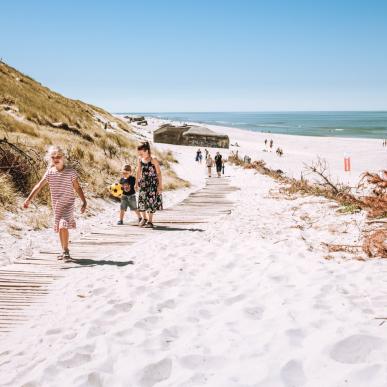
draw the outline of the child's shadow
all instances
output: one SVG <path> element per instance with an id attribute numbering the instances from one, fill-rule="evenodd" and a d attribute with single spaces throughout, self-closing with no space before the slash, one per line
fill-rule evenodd
<path id="1" fill-rule="evenodd" d="M 70 269 L 80 267 L 90 267 L 104 265 L 110 265 L 120 267 L 134 264 L 134 261 L 130 260 L 131 261 L 122 261 L 102 260 L 86 259 L 84 258 L 80 259 L 74 258 L 68 263 L 73 263 L 78 265 L 80 266 L 74 266 L 64 267 L 64 269 Z"/>
<path id="2" fill-rule="evenodd" d="M 204 230 L 200 228 L 193 228 L 177 227 L 163 226 L 159 225 L 155 225 L 154 228 L 154 230 L 165 231 L 183 231 L 200 232 L 204 232 Z"/>

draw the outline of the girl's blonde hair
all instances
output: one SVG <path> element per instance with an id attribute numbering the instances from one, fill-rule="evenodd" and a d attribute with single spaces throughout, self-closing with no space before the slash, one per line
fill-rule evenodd
<path id="1" fill-rule="evenodd" d="M 49 147 L 46 154 L 45 159 L 49 166 L 53 166 L 52 160 L 51 157 L 53 154 L 57 154 L 63 156 L 65 162 L 66 156 L 65 151 L 59 146 L 53 145 Z"/>

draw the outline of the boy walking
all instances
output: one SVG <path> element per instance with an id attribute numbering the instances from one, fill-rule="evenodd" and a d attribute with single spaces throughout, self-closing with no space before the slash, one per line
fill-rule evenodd
<path id="1" fill-rule="evenodd" d="M 136 213 L 139 221 L 141 221 L 141 217 L 137 207 L 135 188 L 136 179 L 132 174 L 132 170 L 130 165 L 127 164 L 123 166 L 121 173 L 123 173 L 119 182 L 122 186 L 123 194 L 121 197 L 121 201 L 119 218 L 118 225 L 123 225 L 123 221 L 124 215 L 128 208 Z"/>

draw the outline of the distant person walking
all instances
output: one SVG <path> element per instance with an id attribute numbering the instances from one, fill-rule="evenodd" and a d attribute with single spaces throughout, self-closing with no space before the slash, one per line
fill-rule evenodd
<path id="1" fill-rule="evenodd" d="M 158 210 L 162 210 L 162 177 L 159 163 L 157 159 L 152 157 L 149 142 L 144 142 L 137 147 L 138 153 L 137 175 L 136 184 L 139 188 L 138 207 L 142 218 L 139 224 L 140 227 L 149 228 L 154 228 L 153 219 L 154 213 Z"/>
<path id="2" fill-rule="evenodd" d="M 214 159 L 215 159 L 216 170 L 218 177 L 221 177 L 222 167 L 223 164 L 222 157 L 219 152 L 217 152 Z"/>
<path id="3" fill-rule="evenodd" d="M 209 153 L 206 160 L 206 164 L 208 172 L 208 177 L 211 178 L 212 172 L 212 168 L 214 163 L 212 158 L 210 154 Z"/>
<path id="4" fill-rule="evenodd" d="M 209 153 L 207 149 L 205 149 L 205 159 L 206 161 L 209 155 Z"/>
<path id="5" fill-rule="evenodd" d="M 264 141 L 265 146 L 265 150 L 267 148 L 267 144 L 268 140 L 266 138 Z"/>
<path id="6" fill-rule="evenodd" d="M 201 162 L 202 157 L 201 152 L 201 151 L 199 148 L 196 153 L 196 156 L 195 161 L 197 162 Z"/>
<path id="7" fill-rule="evenodd" d="M 71 260 L 69 249 L 69 229 L 76 229 L 76 224 L 74 216 L 75 197 L 74 192 L 75 190 L 82 202 L 81 213 L 85 212 L 87 204 L 83 191 L 78 181 L 78 177 L 76 171 L 65 164 L 65 155 L 63 150 L 58 146 L 51 146 L 48 150 L 47 156 L 50 166 L 38 184 L 37 183 L 24 203 L 24 208 L 28 208 L 31 202 L 37 194 L 41 191 L 44 186 L 48 185 L 50 189 L 53 213 L 54 213 L 54 231 L 58 232 L 63 252 L 57 258 L 67 261 Z"/>
<path id="8" fill-rule="evenodd" d="M 273 147 L 273 141 L 271 138 L 270 143 L 270 153 Z"/>

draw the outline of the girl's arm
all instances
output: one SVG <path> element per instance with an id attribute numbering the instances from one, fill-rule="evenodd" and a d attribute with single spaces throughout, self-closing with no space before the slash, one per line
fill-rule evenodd
<path id="1" fill-rule="evenodd" d="M 140 158 L 138 158 L 137 163 L 136 177 L 135 186 L 135 191 L 139 190 L 138 189 L 139 180 L 140 180 L 142 172 L 141 167 Z"/>
<path id="2" fill-rule="evenodd" d="M 77 178 L 76 177 L 73 181 L 73 186 L 75 190 L 79 196 L 82 202 L 81 213 L 84 213 L 86 209 L 87 204 L 85 196 L 83 191 L 81 187 Z"/>
<path id="3" fill-rule="evenodd" d="M 162 177 L 160 165 L 157 159 L 153 159 L 152 161 L 155 167 L 158 180 L 157 192 L 159 195 L 162 191 L 163 190 Z"/>
<path id="4" fill-rule="evenodd" d="M 35 185 L 30 194 L 24 202 L 23 205 L 24 208 L 28 208 L 31 202 L 35 197 L 42 189 L 47 183 L 46 176 L 45 176 Z"/>

